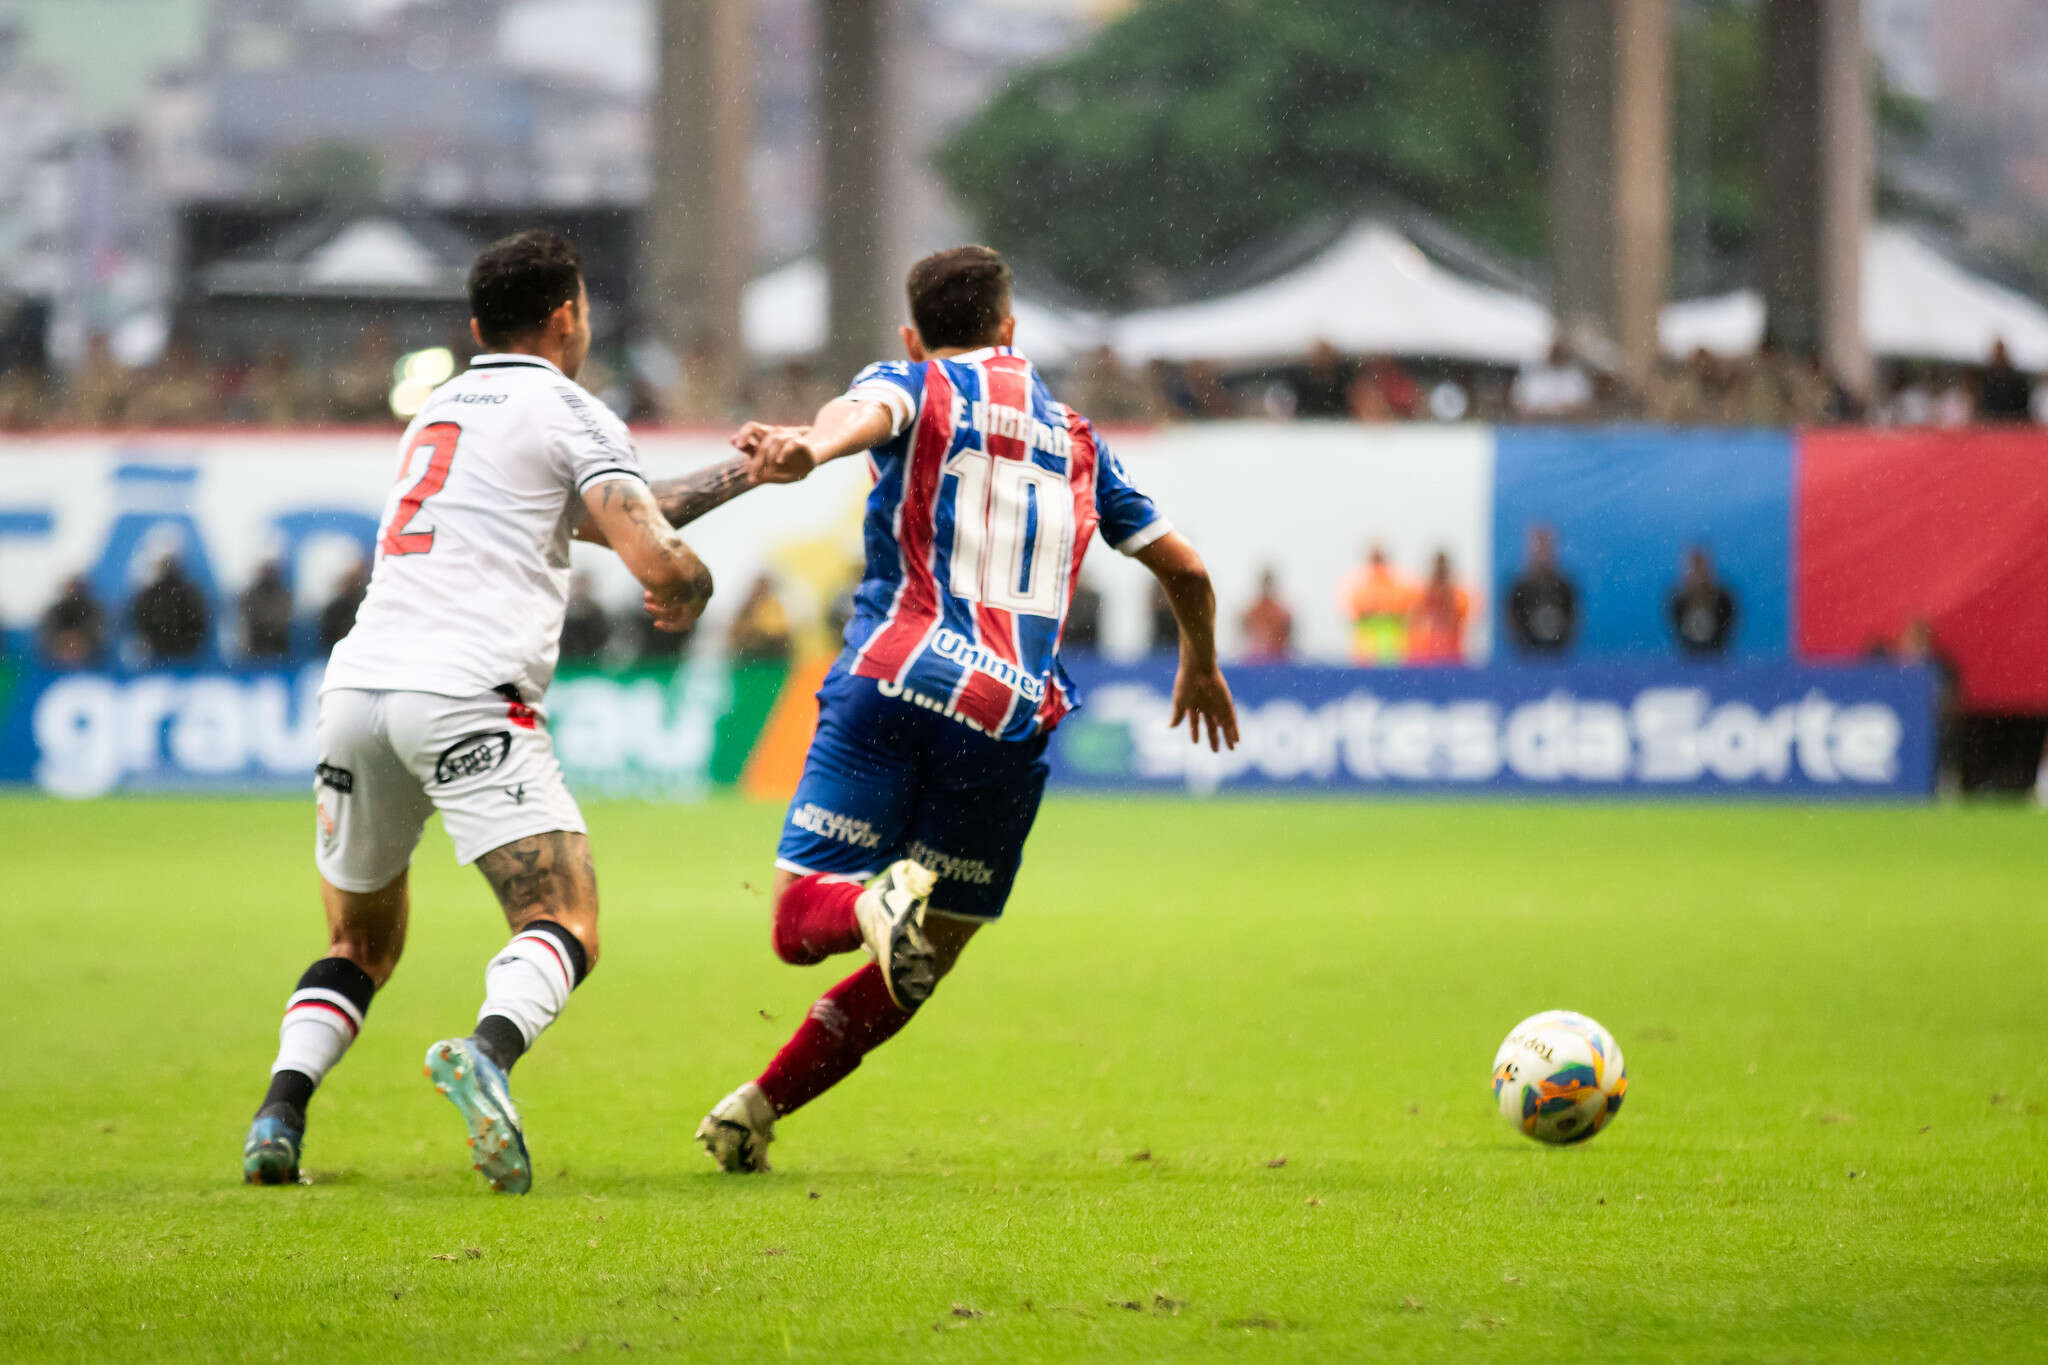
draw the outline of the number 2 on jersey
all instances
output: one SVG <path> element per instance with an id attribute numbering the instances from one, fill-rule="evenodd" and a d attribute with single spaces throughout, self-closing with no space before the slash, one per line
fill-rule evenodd
<path id="1" fill-rule="evenodd" d="M 431 448 L 431 454 L 420 477 L 400 500 L 383 532 L 380 547 L 386 556 L 421 554 L 431 551 L 435 537 L 434 530 L 410 531 L 406 529 L 417 516 L 425 502 L 440 492 L 445 485 L 460 435 L 459 424 L 443 422 L 430 425 L 421 430 L 407 449 L 401 463 L 400 478 L 411 468 L 413 456 L 423 447 Z"/>
<path id="2" fill-rule="evenodd" d="M 1060 615 L 1064 548 L 1073 533 L 1073 509 L 1068 486 L 1063 476 L 1041 468 L 1027 459 L 999 459 L 971 447 L 955 455 L 946 468 L 956 479 L 953 546 L 948 585 L 953 595 L 1019 614 L 1051 618 Z"/>

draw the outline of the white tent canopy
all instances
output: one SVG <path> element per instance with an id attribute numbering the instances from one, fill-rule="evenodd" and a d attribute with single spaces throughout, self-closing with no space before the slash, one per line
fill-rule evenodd
<path id="1" fill-rule="evenodd" d="M 1238 364 L 1299 358 L 1320 340 L 1348 353 L 1432 356 L 1516 365 L 1544 355 L 1555 331 L 1551 314 L 1542 305 L 1445 270 L 1390 225 L 1370 220 L 1358 223 L 1318 256 L 1283 276 L 1220 298 L 1127 314 L 1115 324 L 1113 345 L 1126 362 L 1203 359 Z"/>
<path id="2" fill-rule="evenodd" d="M 823 351 L 827 338 L 828 281 L 825 269 L 815 257 L 803 257 L 749 282 L 742 295 L 742 332 L 746 350 L 757 359 L 781 360 L 810 355 Z M 1017 323 L 1015 345 L 1020 352 L 1045 366 L 1062 366 L 1098 342 L 1092 322 L 1018 297 L 1012 301 Z"/>
<path id="3" fill-rule="evenodd" d="M 1860 300 L 1865 337 L 1874 355 L 1886 358 L 1929 359 L 1976 365 L 1985 363 L 1995 341 L 2005 340 L 2015 365 L 2028 370 L 2048 370 L 2048 308 L 1957 266 L 1903 225 L 1874 225 L 1865 237 Z M 1667 354 L 1682 355 L 1702 347 L 1718 355 L 1745 355 L 1755 350 L 1766 328 L 1765 305 L 1756 290 L 1672 303 L 1660 316 L 1659 340 Z"/>

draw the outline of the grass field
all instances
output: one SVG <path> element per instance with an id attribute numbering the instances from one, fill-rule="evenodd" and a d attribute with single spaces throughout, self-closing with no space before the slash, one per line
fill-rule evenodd
<path id="1" fill-rule="evenodd" d="M 1006 924 L 984 935 L 923 1018 L 840 1089 L 783 1125 L 772 1176 L 720 1177 L 689 1139 L 704 1108 L 759 1066 L 843 965 L 798 971 L 772 961 L 762 889 L 779 811 L 756 805 L 591 810 L 606 905 L 606 961 L 517 1075 L 540 1176 L 528 1199 L 492 1198 L 463 1164 L 459 1120 L 418 1076 L 424 1043 L 468 1026 L 502 928 L 483 885 L 432 831 L 416 868 L 413 946 L 353 1052 L 315 1100 L 304 1189 L 241 1187 L 237 1147 L 264 1079 L 283 996 L 320 947 L 303 803 L 146 801 L 73 806 L 0 800 L 10 950 L 0 960 L 0 1217 L 10 1275 L 0 1302 L 0 1352 L 11 1358 L 515 1359 L 652 1353 L 710 1360 L 2017 1359 L 2048 1355 L 2048 991 L 2048 820 L 2024 811 L 1051 802 Z M 1632 1089 L 1616 1124 L 1584 1148 L 1539 1149 L 1493 1116 L 1487 1068 L 1508 1025 L 1549 1005 L 1596 1014 L 1627 1048 Z"/>

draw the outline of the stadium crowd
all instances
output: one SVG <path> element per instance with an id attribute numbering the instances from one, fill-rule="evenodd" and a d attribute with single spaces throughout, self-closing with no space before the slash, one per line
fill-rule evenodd
<path id="1" fill-rule="evenodd" d="M 1321 342 L 1297 363 L 1237 371 L 1203 360 L 1132 367 L 1103 345 L 1056 376 L 1072 405 L 1105 425 L 1232 419 L 1528 423 L 1638 420 L 1676 426 L 1805 426 L 1852 422 L 1905 427 L 2048 421 L 2048 380 L 2017 369 L 2000 342 L 1979 367 L 1897 361 L 1882 365 L 1876 395 L 1866 402 L 1829 377 L 1814 360 L 1790 356 L 1766 340 L 1754 355 L 1728 359 L 1700 349 L 1683 361 L 1669 360 L 1640 391 L 1559 343 L 1544 359 L 1516 370 L 1388 356 L 1348 356 Z M 401 352 L 389 331 L 371 328 L 337 364 L 313 367 L 281 343 L 254 355 L 209 356 L 189 340 L 174 337 L 154 363 L 130 370 L 118 362 L 104 337 L 95 337 L 68 375 L 25 362 L 0 371 L 0 431 L 391 423 L 391 393 Z M 802 421 L 837 390 L 814 362 L 793 359 L 752 375 L 738 412 L 719 414 L 693 393 L 688 374 L 664 389 L 638 374 L 623 354 L 594 357 L 585 384 L 633 421 L 702 423 L 746 415 L 781 421 Z M 459 363 L 467 348 L 450 339 Z"/>

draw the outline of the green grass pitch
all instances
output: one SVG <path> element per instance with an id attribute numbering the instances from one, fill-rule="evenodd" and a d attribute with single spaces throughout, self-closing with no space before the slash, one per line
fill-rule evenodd
<path id="1" fill-rule="evenodd" d="M 5 1227 L 0 1356 L 41 1359 L 499 1359 L 647 1355 L 716 1360 L 2039 1359 L 2048 1353 L 2048 990 L 2048 820 L 2025 811 L 1051 801 L 1006 923 L 982 936 L 922 1019 L 839 1089 L 783 1125 L 769 1177 L 720 1177 L 690 1140 L 706 1106 L 755 1071 L 850 960 L 800 972 L 771 959 L 763 890 L 780 811 L 752 804 L 591 809 L 605 903 L 605 961 L 516 1076 L 540 1175 L 530 1198 L 492 1197 L 465 1167 L 458 1116 L 419 1077 L 425 1043 L 468 1026 L 503 928 L 484 886 L 432 831 L 417 863 L 412 948 L 354 1050 L 315 1101 L 304 1188 L 244 1189 L 237 1149 L 272 1053 L 281 1000 L 320 947 L 304 802 L 127 801 L 75 806 L 0 800 L 8 934 L 0 984 L 0 1227 Z M 1625 1046 L 1632 1090 L 1614 1126 L 1582 1148 L 1542 1150 L 1492 1113 L 1489 1060 L 1512 1022 L 1551 1005 L 1596 1015 Z"/>

